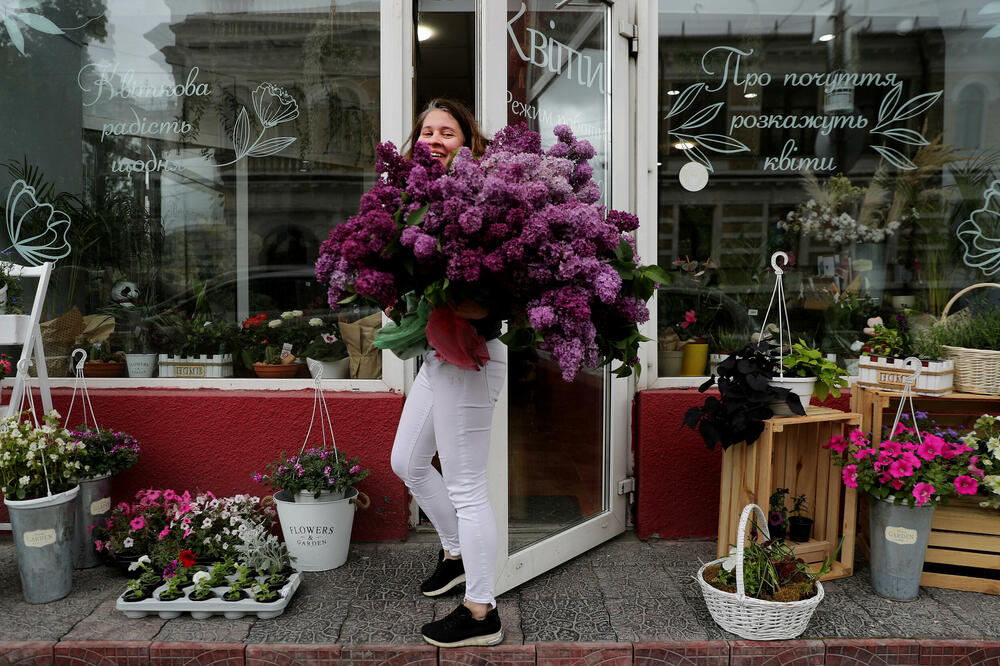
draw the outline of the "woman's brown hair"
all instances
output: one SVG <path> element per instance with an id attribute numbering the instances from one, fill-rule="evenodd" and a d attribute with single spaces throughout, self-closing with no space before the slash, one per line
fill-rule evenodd
<path id="1" fill-rule="evenodd" d="M 485 151 L 489 141 L 481 133 L 474 115 L 470 109 L 460 102 L 445 98 L 436 98 L 431 100 L 417 118 L 411 133 L 404 146 L 408 146 L 404 157 L 408 159 L 412 158 L 413 147 L 420 135 L 425 119 L 430 112 L 436 110 L 444 111 L 451 115 L 457 121 L 465 139 L 464 145 L 469 147 L 475 157 L 480 157 Z"/>

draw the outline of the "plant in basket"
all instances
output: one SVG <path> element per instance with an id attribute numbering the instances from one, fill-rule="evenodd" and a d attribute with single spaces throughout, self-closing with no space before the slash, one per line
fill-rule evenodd
<path id="1" fill-rule="evenodd" d="M 86 425 L 80 425 L 77 429 L 70 431 L 70 435 L 85 444 L 86 448 L 80 458 L 80 478 L 114 475 L 131 468 L 137 463 L 141 453 L 141 446 L 135 438 L 124 432 L 97 427 L 93 429 Z"/>
<path id="2" fill-rule="evenodd" d="M 59 427 L 60 415 L 54 409 L 47 412 L 36 426 L 31 409 L 19 414 L 5 417 L 0 421 L 0 488 L 6 500 L 29 500 L 65 492 L 76 486 L 81 464 L 80 459 L 86 452 L 86 444 L 73 437 L 68 430 Z"/>
<path id="3" fill-rule="evenodd" d="M 304 495 L 317 499 L 324 493 L 343 497 L 346 492 L 369 475 L 370 471 L 361 467 L 358 457 L 350 458 L 335 448 L 315 447 L 301 451 L 298 455 L 286 456 L 285 452 L 281 452 L 279 458 L 269 463 L 266 468 L 266 473 L 255 473 L 252 478 L 255 482 L 265 484 L 273 489 L 286 491 L 298 500 Z"/>
<path id="4" fill-rule="evenodd" d="M 798 398 L 788 389 L 773 386 L 769 383 L 777 371 L 778 362 L 769 343 L 763 341 L 750 344 L 732 353 L 718 365 L 718 379 L 714 376 L 700 386 L 699 391 L 704 392 L 718 383 L 720 397 L 708 396 L 702 406 L 691 407 L 685 414 L 684 425 L 698 431 L 709 449 L 720 443 L 724 449 L 741 442 L 754 443 L 763 432 L 765 420 L 773 416 L 771 405 L 776 401 L 784 401 L 795 414 L 805 414 Z"/>

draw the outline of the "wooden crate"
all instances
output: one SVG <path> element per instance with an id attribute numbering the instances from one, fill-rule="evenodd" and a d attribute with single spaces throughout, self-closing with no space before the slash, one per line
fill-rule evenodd
<path id="1" fill-rule="evenodd" d="M 1000 594 L 1000 511 L 979 507 L 976 499 L 952 498 L 947 506 L 938 507 L 935 511 L 921 585 L 994 594 Z M 961 393 L 951 393 L 939 397 L 914 396 L 915 409 L 926 412 L 940 424 L 970 426 L 983 413 L 997 413 L 1000 409 L 1000 397 Z M 901 393 L 890 390 L 860 387 L 853 387 L 852 409 L 862 415 L 861 429 L 872 432 L 873 444 L 881 443 L 882 425 L 891 426 Z M 858 544 L 865 557 L 870 556 L 867 503 L 863 501 L 858 522 Z"/>
<path id="2" fill-rule="evenodd" d="M 831 452 L 823 447 L 833 435 L 845 435 L 860 423 L 860 415 L 811 405 L 804 416 L 776 417 L 766 421 L 764 431 L 757 443 L 733 445 L 723 453 L 723 459 L 717 552 L 719 557 L 725 556 L 736 540 L 740 513 L 747 503 L 756 503 L 767 513 L 769 496 L 777 487 L 788 487 L 791 495 L 807 494 L 814 519 L 812 538 L 807 542 L 799 544 L 789 541 L 798 555 L 815 567 L 834 552 L 842 536 L 843 544 L 832 569 L 823 580 L 852 575 L 855 542 L 857 497 L 856 491 L 842 485 L 840 468 L 833 464 Z"/>

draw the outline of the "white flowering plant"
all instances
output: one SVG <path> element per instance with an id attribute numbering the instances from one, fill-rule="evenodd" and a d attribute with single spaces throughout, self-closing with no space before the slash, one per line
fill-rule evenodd
<path id="1" fill-rule="evenodd" d="M 1000 508 L 1000 416 L 984 414 L 977 419 L 972 430 L 961 439 L 966 445 L 977 449 L 979 462 L 985 474 L 979 486 L 980 494 L 987 496 L 979 505 L 988 508 Z"/>
<path id="2" fill-rule="evenodd" d="M 76 485 L 81 465 L 80 459 L 86 450 L 86 445 L 59 425 L 60 415 L 54 409 L 47 412 L 37 426 L 29 409 L 19 414 L 5 417 L 0 422 L 0 488 L 6 498 L 13 500 L 36 499 L 68 490 Z"/>
<path id="3" fill-rule="evenodd" d="M 283 345 L 287 344 L 291 346 L 290 353 L 297 357 L 304 357 L 306 348 L 312 343 L 324 321 L 318 317 L 308 316 L 301 310 L 284 311 L 277 317 L 268 317 L 264 312 L 243 320 L 237 339 L 240 360 L 244 366 L 250 370 L 255 362 L 280 363 Z"/>

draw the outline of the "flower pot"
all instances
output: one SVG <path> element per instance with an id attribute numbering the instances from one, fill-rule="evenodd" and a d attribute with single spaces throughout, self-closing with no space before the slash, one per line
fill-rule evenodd
<path id="1" fill-rule="evenodd" d="M 299 363 L 277 364 L 259 363 L 253 363 L 255 372 L 259 378 L 292 378 L 298 373 L 299 367 Z"/>
<path id="2" fill-rule="evenodd" d="M 250 595 L 244 590 L 242 589 L 237 592 L 232 592 L 228 591 L 224 593 L 222 597 L 224 601 L 233 602 L 239 601 L 248 597 Z"/>
<path id="3" fill-rule="evenodd" d="M 284 490 L 275 493 L 274 498 L 283 535 L 290 555 L 294 558 L 295 566 L 299 571 L 323 571 L 333 569 L 344 564 L 347 559 L 356 501 L 360 492 L 354 487 L 348 489 L 346 498 L 322 502 L 294 502 L 291 494 Z"/>
<path id="4" fill-rule="evenodd" d="M 89 568 L 101 564 L 102 560 L 95 546 L 96 537 L 95 528 L 104 526 L 105 522 L 111 511 L 111 474 L 82 479 L 79 484 L 80 489 L 76 505 L 75 542 L 73 564 L 74 568 Z"/>
<path id="5" fill-rule="evenodd" d="M 323 503 L 341 500 L 347 497 L 347 491 L 337 491 L 321 490 L 318 497 L 313 492 L 305 491 L 294 493 L 292 500 L 296 503 Z"/>
<path id="6" fill-rule="evenodd" d="M 804 409 L 808 408 L 809 403 L 813 390 L 816 381 L 816 377 L 776 377 L 769 381 L 769 385 L 781 388 L 789 388 L 798 396 Z M 777 399 L 769 404 L 775 416 L 790 416 L 794 414 L 785 402 Z"/>
<path id="7" fill-rule="evenodd" d="M 150 378 L 154 376 L 156 372 L 158 354 L 153 353 L 148 354 L 125 354 L 129 377 L 136 378 Z"/>
<path id="8" fill-rule="evenodd" d="M 660 376 L 679 376 L 681 372 L 682 366 L 683 350 L 669 350 L 671 351 L 660 350 L 658 354 L 659 372 Z"/>
<path id="9" fill-rule="evenodd" d="M 316 378 L 318 372 L 322 372 L 322 379 L 343 379 L 348 377 L 349 373 L 350 358 L 346 358 L 336 361 L 325 362 L 316 360 L 311 358 L 306 358 L 306 363 L 308 367 L 311 377 Z"/>
<path id="10" fill-rule="evenodd" d="M 99 378 L 118 377 L 122 376 L 125 368 L 125 364 L 120 362 L 86 361 L 83 368 L 85 376 L 89 378 Z"/>
<path id="11" fill-rule="evenodd" d="M 682 359 L 681 376 L 704 376 L 708 357 L 708 343 L 691 342 L 684 346 L 682 350 Z"/>
<path id="12" fill-rule="evenodd" d="M 768 524 L 768 530 L 769 536 L 773 539 L 784 539 L 786 535 L 786 523 L 782 522 L 781 524 L 776 525 Z"/>
<path id="13" fill-rule="evenodd" d="M 122 595 L 122 600 L 128 603 L 142 601 L 149 598 L 149 594 L 145 591 L 131 591 L 131 590 Z"/>
<path id="14" fill-rule="evenodd" d="M 211 600 L 215 598 L 215 594 L 211 590 L 203 596 L 199 595 L 193 590 L 187 594 L 188 600 L 195 601 L 206 601 Z"/>
<path id="15" fill-rule="evenodd" d="M 788 521 L 788 536 L 791 541 L 802 543 L 807 542 L 810 538 L 813 523 L 813 519 L 805 517 L 795 516 L 791 516 Z"/>
<path id="16" fill-rule="evenodd" d="M 174 601 L 180 599 L 184 597 L 184 593 L 180 590 L 169 591 L 165 589 L 157 595 L 158 600 L 163 601 Z"/>
<path id="17" fill-rule="evenodd" d="M 928 543 L 930 536 L 935 507 L 931 502 L 922 507 L 895 505 L 890 500 L 880 500 L 869 497 L 870 515 L 870 555 L 871 580 L 876 593 L 885 598 L 901 601 L 908 601 L 917 598 Z"/>
<path id="18" fill-rule="evenodd" d="M 49 497 L 27 500 L 12 500 L 4 498 L 10 516 L 24 598 L 29 603 L 35 604 L 50 602 L 67 596 L 72 589 L 72 571 L 76 514 L 76 502 L 80 489 L 78 485 L 68 490 Z"/>

